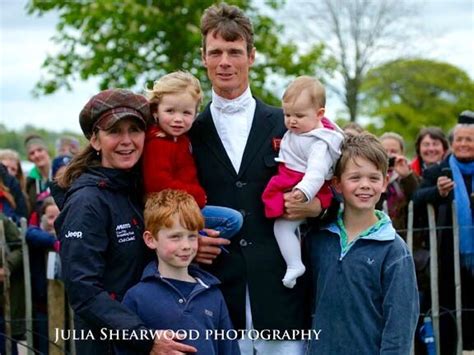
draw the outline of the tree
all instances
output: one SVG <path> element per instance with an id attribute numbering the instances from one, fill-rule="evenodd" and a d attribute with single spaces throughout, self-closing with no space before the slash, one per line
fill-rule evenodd
<path id="1" fill-rule="evenodd" d="M 451 64 L 425 59 L 412 59 L 391 61 L 373 69 L 368 72 L 361 89 L 363 99 L 361 103 L 364 113 L 372 118 L 372 129 L 379 133 L 386 131 L 394 131 L 402 134 L 407 142 L 413 141 L 420 128 L 424 126 L 438 126 L 446 131 L 454 126 L 460 111 L 473 108 L 474 83 L 467 73 Z"/>
<path id="2" fill-rule="evenodd" d="M 93 77 L 99 77 L 100 88 L 119 87 L 131 88 L 135 86 L 142 88 L 151 83 L 165 73 L 181 69 L 188 70 L 198 77 L 205 88 L 209 86 L 200 58 L 201 37 L 199 28 L 200 18 L 205 8 L 213 4 L 214 0 L 183 0 L 179 1 L 163 0 L 104 0 L 98 1 L 30 0 L 27 6 L 29 14 L 41 15 L 50 11 L 57 11 L 60 15 L 54 40 L 60 47 L 59 53 L 47 57 L 43 64 L 48 76 L 41 79 L 36 86 L 36 94 L 50 94 L 62 88 L 71 89 L 74 81 L 78 79 L 83 80 Z M 324 47 L 318 43 L 302 54 L 295 44 L 282 44 L 279 39 L 279 33 L 283 30 L 271 18 L 260 13 L 260 9 L 252 6 L 249 0 L 237 0 L 232 2 L 246 11 L 252 19 L 254 25 L 255 39 L 258 54 L 257 61 L 252 72 L 252 89 L 254 94 L 273 103 L 279 102 L 274 93 L 275 84 L 270 81 L 272 74 L 285 77 L 330 68 L 333 62 L 324 55 Z M 283 0 L 275 0 L 269 3 L 275 10 L 283 5 Z"/>
<path id="3" fill-rule="evenodd" d="M 366 73 L 383 54 L 393 57 L 398 43 L 406 43 L 401 39 L 406 38 L 409 26 L 407 22 L 413 12 L 412 8 L 408 6 L 404 0 L 320 0 L 309 2 L 297 10 L 299 17 L 303 13 L 307 20 L 298 22 L 300 28 L 302 23 L 306 23 L 305 35 L 306 39 L 314 38 L 325 43 L 332 54 L 337 60 L 338 64 L 336 71 L 341 77 L 343 84 L 343 89 L 335 85 L 330 87 L 341 99 L 346 107 L 349 114 L 350 121 L 356 121 L 358 114 L 358 109 L 360 88 Z"/>

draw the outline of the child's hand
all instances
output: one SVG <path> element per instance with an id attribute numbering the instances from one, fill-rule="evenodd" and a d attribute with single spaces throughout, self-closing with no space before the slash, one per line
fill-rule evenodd
<path id="1" fill-rule="evenodd" d="M 292 191 L 291 196 L 295 201 L 302 202 L 306 202 L 307 200 L 306 196 L 305 195 L 301 190 L 297 189 L 296 189 Z"/>

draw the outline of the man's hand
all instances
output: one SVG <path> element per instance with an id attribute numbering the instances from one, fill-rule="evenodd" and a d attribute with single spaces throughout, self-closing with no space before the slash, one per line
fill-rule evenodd
<path id="1" fill-rule="evenodd" d="M 447 197 L 449 193 L 454 187 L 454 181 L 451 179 L 445 176 L 439 176 L 437 182 L 437 186 L 439 193 L 441 197 Z"/>
<path id="2" fill-rule="evenodd" d="M 169 330 L 160 330 L 154 340 L 153 347 L 150 352 L 150 355 L 185 355 L 188 353 L 196 353 L 197 349 L 189 345 L 183 344 L 178 342 L 172 339 L 179 339 L 173 331 Z"/>
<path id="3" fill-rule="evenodd" d="M 291 194 L 292 199 L 299 202 L 307 202 L 307 199 L 305 195 L 301 190 L 297 189 L 296 189 L 292 191 Z"/>
<path id="4" fill-rule="evenodd" d="M 292 196 L 293 192 L 289 192 L 284 194 L 285 206 L 285 213 L 282 217 L 291 220 L 298 220 L 313 217 L 317 217 L 321 214 L 322 210 L 321 204 L 319 199 L 315 198 L 309 202 L 302 202 L 297 200 Z"/>
<path id="5" fill-rule="evenodd" d="M 213 261 L 222 251 L 220 247 L 221 246 L 230 244 L 230 241 L 226 239 L 218 237 L 219 232 L 211 229 L 206 229 L 202 230 L 208 235 L 198 238 L 199 245 L 197 254 L 195 258 L 196 262 L 210 265 Z"/>

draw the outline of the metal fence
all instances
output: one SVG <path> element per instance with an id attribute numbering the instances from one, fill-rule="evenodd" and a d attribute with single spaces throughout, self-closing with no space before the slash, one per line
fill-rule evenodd
<path id="1" fill-rule="evenodd" d="M 75 355 L 75 351 L 73 341 L 67 342 L 61 340 L 54 342 L 55 329 L 73 329 L 73 315 L 71 310 L 66 304 L 63 284 L 58 280 L 48 280 L 48 313 L 49 343 L 49 354 L 53 355 L 65 353 Z M 428 219 L 430 263 L 430 279 L 431 309 L 430 314 L 433 325 L 436 353 L 440 355 L 440 328 L 439 323 L 440 315 L 438 269 L 438 252 L 437 233 L 441 228 L 436 226 L 435 210 L 432 205 L 427 206 Z M 33 347 L 33 323 L 34 319 L 32 301 L 29 249 L 25 239 L 26 231 L 26 220 L 22 219 L 20 231 L 23 259 L 23 268 L 25 284 L 25 309 L 26 341 L 18 345 L 27 348 L 27 355 L 38 353 Z M 456 207 L 453 202 L 452 211 L 452 219 L 454 262 L 455 294 L 456 306 L 455 312 L 457 336 L 457 354 L 461 355 L 463 346 L 462 341 L 462 316 L 460 258 L 459 247 L 459 227 L 456 216 Z M 11 355 L 12 347 L 12 338 L 11 327 L 12 321 L 22 321 L 11 319 L 11 303 L 16 301 L 10 299 L 10 274 L 6 260 L 9 248 L 6 242 L 3 224 L 0 220 L 0 240 L 1 254 L 5 276 L 3 284 L 5 332 L 6 346 L 6 355 Z M 409 203 L 408 209 L 406 239 L 409 250 L 413 253 L 414 223 L 414 211 L 413 202 Z M 66 318 L 70 319 L 66 325 Z"/>

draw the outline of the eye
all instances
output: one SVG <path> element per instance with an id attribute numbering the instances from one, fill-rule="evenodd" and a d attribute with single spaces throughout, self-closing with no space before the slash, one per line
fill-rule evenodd
<path id="1" fill-rule="evenodd" d="M 197 239 L 199 237 L 195 234 L 191 234 L 193 235 L 189 235 L 188 238 L 193 241 Z"/>
<path id="2" fill-rule="evenodd" d="M 110 135 L 118 134 L 120 131 L 120 129 L 116 126 L 118 125 L 115 125 L 110 128 L 110 129 L 105 132 Z"/>

